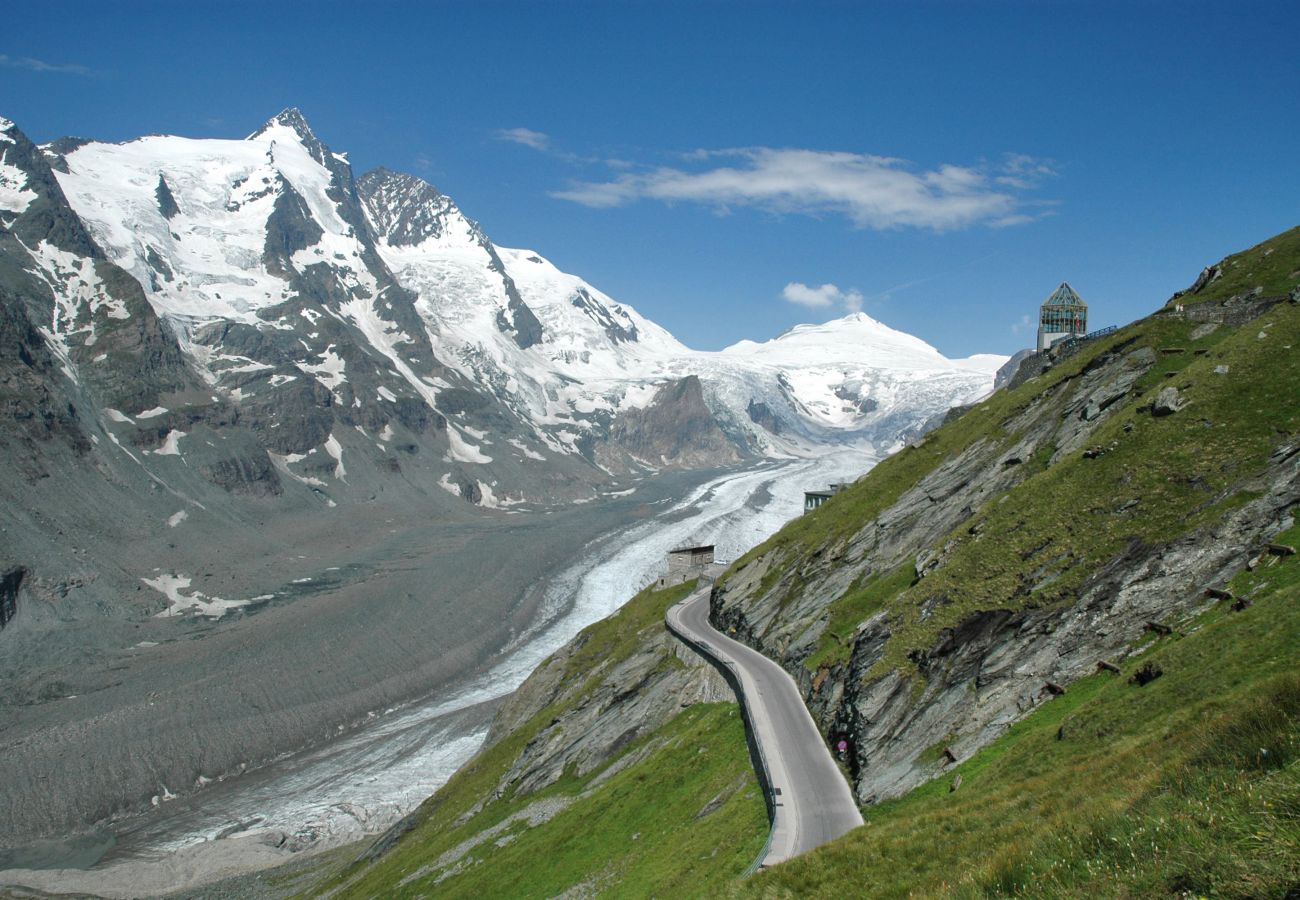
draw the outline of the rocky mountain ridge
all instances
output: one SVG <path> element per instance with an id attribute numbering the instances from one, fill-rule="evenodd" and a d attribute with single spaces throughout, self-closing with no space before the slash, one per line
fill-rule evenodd
<path id="1" fill-rule="evenodd" d="M 639 472 L 682 464 L 671 454 L 633 455 L 608 438 L 619 414 L 647 406 L 664 385 L 691 374 L 703 378 L 706 404 L 731 444 L 715 461 L 758 454 L 807 452 L 818 443 L 851 439 L 888 446 L 947 403 L 948 393 L 967 400 L 985 390 L 992 363 L 951 363 L 930 350 L 925 370 L 866 343 L 817 377 L 790 378 L 802 360 L 787 356 L 772 373 L 772 353 L 745 364 L 746 354 L 693 354 L 656 326 L 579 279 L 560 272 L 535 253 L 498 248 L 450 199 L 416 177 L 379 169 L 355 179 L 345 157 L 321 143 L 298 110 L 286 110 L 242 142 L 154 136 L 119 145 L 60 141 L 44 149 L 70 205 L 111 259 L 138 279 L 151 305 L 176 334 L 183 354 L 217 395 L 253 412 L 252 429 L 262 435 L 257 414 L 286 408 L 297 420 L 265 438 L 283 474 L 329 438 L 364 458 L 351 430 L 380 443 L 411 440 L 452 464 L 437 480 L 479 493 L 538 501 L 523 488 L 540 457 L 565 480 L 591 483 L 608 472 Z M 741 412 L 751 402 L 766 404 L 786 427 L 775 436 Z M 839 394 L 831 411 L 815 393 L 829 389 Z"/>

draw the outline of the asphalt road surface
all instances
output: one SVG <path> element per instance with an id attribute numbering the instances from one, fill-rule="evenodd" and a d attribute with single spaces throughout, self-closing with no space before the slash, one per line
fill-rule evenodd
<path id="1" fill-rule="evenodd" d="M 708 621 L 710 586 L 705 585 L 666 613 L 669 629 L 731 670 L 739 681 L 750 724 L 761 753 L 775 800 L 772 838 L 761 865 L 766 867 L 799 855 L 832 840 L 864 823 L 849 787 L 804 704 L 795 682 L 779 665 L 753 649 L 718 632 Z"/>

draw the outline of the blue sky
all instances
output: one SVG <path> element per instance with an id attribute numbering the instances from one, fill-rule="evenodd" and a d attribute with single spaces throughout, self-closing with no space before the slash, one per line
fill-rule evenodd
<path id="1" fill-rule="evenodd" d="M 1093 326 L 1126 322 L 1155 308 L 1210 263 L 1300 222 L 1300 3 L 1284 2 L 693 3 L 67 3 L 45 0 L 9 11 L 0 41 L 0 110 L 38 142 L 69 134 L 118 141 L 149 133 L 241 138 L 285 106 L 300 106 L 323 141 L 349 154 L 358 174 L 378 164 L 419 174 L 452 196 L 501 245 L 533 248 L 704 350 L 775 335 L 798 322 L 827 320 L 855 308 L 928 340 L 950 356 L 1013 351 L 1034 341 L 1024 318 L 1065 278 L 1090 302 Z"/>

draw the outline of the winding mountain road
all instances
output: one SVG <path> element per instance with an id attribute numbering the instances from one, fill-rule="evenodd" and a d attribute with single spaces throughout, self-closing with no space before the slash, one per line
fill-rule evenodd
<path id="1" fill-rule="evenodd" d="M 807 709 L 793 679 L 774 661 L 717 631 L 708 621 L 710 585 L 705 585 L 668 611 L 666 618 L 667 628 L 690 646 L 730 670 L 739 686 L 740 700 L 745 706 L 747 723 L 758 746 L 772 796 L 774 814 L 770 842 L 760 864 L 766 867 L 799 855 L 836 838 L 864 822 L 847 783 Z"/>

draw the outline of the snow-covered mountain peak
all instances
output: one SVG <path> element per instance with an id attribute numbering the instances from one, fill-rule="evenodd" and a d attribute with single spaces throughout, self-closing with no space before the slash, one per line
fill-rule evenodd
<path id="1" fill-rule="evenodd" d="M 306 142 L 319 142 L 305 117 L 297 107 L 289 107 L 267 120 L 259 129 L 248 136 L 247 140 L 256 140 L 260 138 L 267 132 L 279 127 L 287 128 L 295 133 L 300 140 Z"/>
<path id="2" fill-rule="evenodd" d="M 883 368 L 910 370 L 927 370 L 950 367 L 951 363 L 933 347 L 919 338 L 892 328 L 863 312 L 856 312 L 844 317 L 819 324 L 803 324 L 795 326 L 776 338 L 762 343 L 745 340 L 724 349 L 724 355 L 752 357 L 775 365 L 806 365 L 810 363 L 854 363 Z"/>
<path id="3" fill-rule="evenodd" d="M 532 250 L 500 248 L 448 196 L 419 177 L 379 167 L 355 180 L 346 158 L 321 143 L 297 108 L 276 115 L 244 141 L 152 136 L 117 145 L 71 139 L 41 148 L 56 174 L 43 176 L 89 230 L 82 248 L 59 247 L 82 258 L 108 257 L 143 287 L 142 301 L 169 324 L 193 370 L 222 402 L 237 405 L 271 451 L 309 466 L 306 456 L 336 459 L 338 434 L 362 433 L 381 454 L 391 440 L 423 442 L 452 485 L 469 485 L 467 466 L 487 466 L 471 480 L 515 479 L 544 457 L 572 474 L 586 461 L 604 472 L 734 460 L 736 454 L 816 453 L 818 445 L 848 441 L 889 448 L 953 403 L 968 402 L 987 390 L 1001 357 L 948 361 L 934 348 L 861 312 L 818 325 L 801 325 L 764 344 L 745 340 L 716 354 L 692 351 L 659 326 Z M 17 221 L 36 189 L 12 158 L 0 175 L 0 215 Z M 0 163 L 17 150 L 0 139 Z"/>
<path id="4" fill-rule="evenodd" d="M 0 213 L 20 214 L 25 211 L 32 200 L 36 198 L 36 193 L 28 188 L 29 175 L 22 166 L 10 159 L 11 155 L 17 156 L 18 140 L 21 134 L 10 120 L 0 118 Z M 0 218 L 0 226 L 12 224 Z"/>
<path id="5" fill-rule="evenodd" d="M 285 110 L 247 140 L 195 139 L 171 136 L 150 136 L 120 144 L 80 141 L 60 156 L 59 185 L 110 258 L 133 275 L 144 287 L 156 310 L 186 332 L 199 323 L 221 320 L 257 324 L 261 311 L 286 301 L 298 291 L 289 284 L 294 274 L 323 261 L 336 265 L 345 288 L 374 295 L 377 279 L 367 260 L 366 225 L 352 197 L 350 168 L 319 142 L 296 110 Z"/>
<path id="6" fill-rule="evenodd" d="M 315 134 L 304 116 L 297 107 L 289 107 L 270 119 L 260 128 L 248 137 L 249 141 L 269 140 L 279 142 L 284 141 L 301 144 L 318 163 L 327 164 L 328 150 Z"/>

